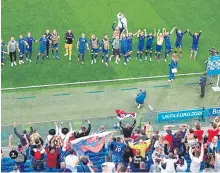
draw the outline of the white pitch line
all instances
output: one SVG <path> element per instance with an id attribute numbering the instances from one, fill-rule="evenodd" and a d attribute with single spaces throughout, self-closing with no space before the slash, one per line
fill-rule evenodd
<path id="1" fill-rule="evenodd" d="M 162 75 L 160 76 L 153 76 L 145 77 L 129 78 L 116 79 L 104 80 L 89 81 L 79 82 L 66 83 L 56 84 L 49 84 L 43 85 L 27 86 L 19 87 L 7 88 L 3 88 L 0 90 L 4 91 L 11 90 L 21 89 L 38 88 L 48 87 L 59 86 L 76 85 L 83 84 L 100 83 L 114 82 L 119 81 L 137 80 L 142 79 L 147 79 L 160 78 L 164 78 L 169 76 L 167 75 Z M 199 75 L 203 73 L 187 73 L 185 74 L 178 74 L 175 76 L 186 76 Z"/>

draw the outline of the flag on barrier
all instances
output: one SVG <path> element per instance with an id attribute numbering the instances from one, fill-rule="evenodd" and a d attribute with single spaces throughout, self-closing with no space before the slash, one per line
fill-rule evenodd
<path id="1" fill-rule="evenodd" d="M 134 112 L 126 112 L 122 110 L 118 109 L 116 111 L 117 117 L 119 120 L 123 120 L 123 119 L 131 117 L 132 118 L 136 118 L 136 113 Z"/>

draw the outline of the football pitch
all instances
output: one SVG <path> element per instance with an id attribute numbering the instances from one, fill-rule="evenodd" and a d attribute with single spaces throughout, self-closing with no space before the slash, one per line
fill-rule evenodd
<path id="1" fill-rule="evenodd" d="M 64 57 L 64 35 L 67 29 L 71 29 L 75 35 L 77 41 L 83 31 L 89 40 L 92 32 L 101 40 L 106 33 L 111 37 L 113 33 L 111 27 L 113 21 L 117 20 L 116 16 L 118 12 L 123 12 L 128 21 L 128 30 L 134 33 L 139 29 L 147 28 L 147 32 L 152 32 L 154 28 L 159 29 L 166 28 L 170 31 L 175 26 L 183 30 L 190 29 L 191 32 L 203 31 L 200 40 L 197 60 L 189 60 L 189 52 L 191 45 L 192 38 L 187 33 L 183 39 L 183 57 L 179 61 L 179 73 L 186 73 L 201 72 L 205 70 L 205 66 L 204 62 L 209 55 L 208 50 L 211 46 L 219 46 L 220 39 L 219 34 L 219 22 L 220 14 L 219 10 L 213 10 L 213 7 L 220 6 L 220 0 L 205 1 L 197 0 L 183 0 L 185 1 L 165 0 L 137 0 L 133 1 L 123 0 L 93 0 L 95 1 L 82 0 L 78 1 L 74 0 L 69 0 L 63 1 L 59 0 L 49 1 L 39 0 L 35 1 L 23 0 L 16 1 L 10 0 L 2 0 L 2 38 L 6 44 L 12 34 L 17 40 L 20 34 L 26 35 L 30 31 L 35 39 L 39 39 L 46 29 L 57 30 L 61 38 L 59 42 L 60 60 L 56 60 L 51 57 L 49 61 L 44 60 L 44 64 L 27 63 L 10 68 L 9 57 L 5 54 L 5 65 L 2 71 L 2 88 L 61 83 L 82 81 L 97 80 L 113 79 L 129 77 L 152 76 L 168 74 L 168 64 L 163 61 L 159 64 L 154 59 L 153 62 L 145 61 L 140 62 L 135 60 L 137 43 L 137 38 L 133 38 L 133 50 L 132 59 L 126 67 L 122 63 L 117 65 L 112 61 L 108 67 L 101 63 L 101 59 L 99 55 L 97 64 L 90 65 L 91 56 L 88 50 L 85 59 L 85 65 L 78 64 L 76 60 L 77 54 L 76 45 L 76 41 L 74 41 L 72 61 L 68 61 L 68 57 Z M 31 60 L 36 60 L 39 43 L 34 43 L 34 52 Z M 174 48 L 175 33 L 173 33 L 171 39 Z M 162 54 L 162 60 L 165 55 Z"/>

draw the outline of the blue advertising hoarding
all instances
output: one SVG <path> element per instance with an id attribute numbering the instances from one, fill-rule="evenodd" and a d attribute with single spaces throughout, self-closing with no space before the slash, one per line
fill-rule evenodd
<path id="1" fill-rule="evenodd" d="M 183 110 L 168 112 L 162 112 L 158 113 L 157 117 L 157 121 L 159 122 L 163 121 L 167 121 L 182 120 L 186 119 L 201 118 L 203 114 L 204 117 L 211 116 L 220 116 L 220 107 L 216 107 L 214 108 L 204 108 L 204 111 L 203 109 L 203 108 L 194 109 L 190 110 Z M 203 113 L 204 112 L 204 115 Z"/>
<path id="2" fill-rule="evenodd" d="M 220 74 L 220 57 L 219 55 L 217 56 L 213 56 L 209 57 L 207 64 L 207 75 L 209 76 L 216 75 Z"/>

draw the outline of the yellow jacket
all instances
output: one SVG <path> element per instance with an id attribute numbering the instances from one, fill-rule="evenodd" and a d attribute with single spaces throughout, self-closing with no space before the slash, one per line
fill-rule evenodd
<path id="1" fill-rule="evenodd" d="M 129 141 L 129 146 L 133 149 L 137 149 L 135 150 L 139 149 L 142 157 L 145 158 L 146 153 L 146 149 L 150 146 L 151 142 L 150 138 L 149 140 L 148 140 L 145 142 L 141 144 L 132 145 L 134 144 L 130 142 Z"/>

